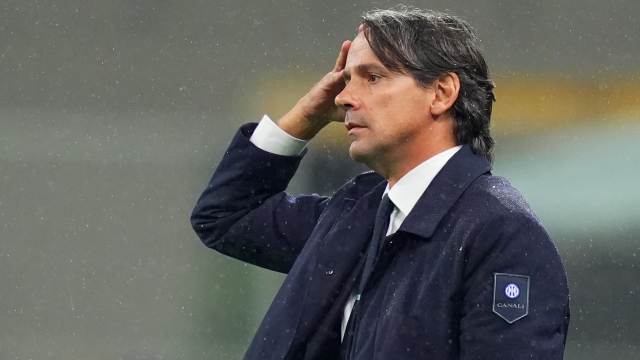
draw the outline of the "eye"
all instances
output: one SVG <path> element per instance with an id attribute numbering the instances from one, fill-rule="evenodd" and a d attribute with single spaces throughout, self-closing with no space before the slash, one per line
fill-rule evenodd
<path id="1" fill-rule="evenodd" d="M 368 75 L 368 81 L 371 82 L 375 82 L 381 79 L 381 76 L 373 74 L 369 74 L 371 75 Z"/>

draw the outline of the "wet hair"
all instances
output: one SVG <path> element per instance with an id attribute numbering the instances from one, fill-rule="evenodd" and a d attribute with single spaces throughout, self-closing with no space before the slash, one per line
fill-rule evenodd
<path id="1" fill-rule="evenodd" d="M 488 68 L 477 37 L 473 29 L 466 22 L 449 14 L 403 6 L 399 6 L 386 10 L 375 10 L 363 14 L 364 33 L 373 52 L 390 71 L 404 73 L 413 77 L 421 86 L 428 87 L 439 77 L 448 73 L 456 73 L 460 82 L 459 94 L 450 111 L 454 119 L 454 132 L 458 145 L 469 144 L 474 153 L 485 156 L 489 161 L 493 162 L 493 148 L 495 143 L 490 133 L 490 120 L 494 98 L 493 90 L 495 86 L 490 77 Z"/>

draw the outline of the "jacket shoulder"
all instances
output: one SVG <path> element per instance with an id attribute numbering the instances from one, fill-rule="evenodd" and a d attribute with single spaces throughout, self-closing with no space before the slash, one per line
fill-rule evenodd
<path id="1" fill-rule="evenodd" d="M 348 181 L 335 193 L 334 197 L 341 197 L 353 199 L 359 199 L 381 184 L 387 181 L 381 176 L 373 171 L 369 171 L 358 175 Z"/>
<path id="2" fill-rule="evenodd" d="M 488 212 L 505 212 L 523 215 L 539 223 L 539 220 L 523 196 L 509 181 L 502 177 L 491 175 L 482 175 L 471 184 L 465 193 L 466 197 L 473 199 L 473 203 L 487 207 Z"/>

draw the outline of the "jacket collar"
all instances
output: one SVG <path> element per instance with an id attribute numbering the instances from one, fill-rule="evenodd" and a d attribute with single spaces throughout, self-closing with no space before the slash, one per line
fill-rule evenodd
<path id="1" fill-rule="evenodd" d="M 403 222 L 398 231 L 410 232 L 425 238 L 431 237 L 438 224 L 470 184 L 481 175 L 489 172 L 492 168 L 488 160 L 483 156 L 474 154 L 469 146 L 465 145 L 453 156 L 436 176 Z"/>

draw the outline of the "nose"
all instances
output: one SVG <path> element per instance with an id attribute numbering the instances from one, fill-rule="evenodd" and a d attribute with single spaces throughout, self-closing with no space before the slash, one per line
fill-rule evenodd
<path id="1" fill-rule="evenodd" d="M 350 80 L 346 85 L 342 91 L 336 96 L 335 101 L 335 105 L 341 108 L 346 111 L 353 110 L 357 110 L 360 106 L 359 102 L 355 96 L 354 82 Z"/>

